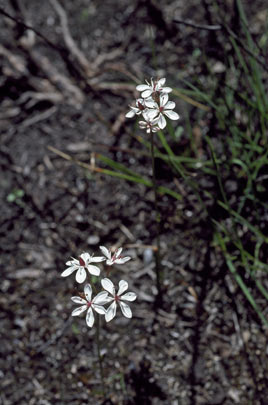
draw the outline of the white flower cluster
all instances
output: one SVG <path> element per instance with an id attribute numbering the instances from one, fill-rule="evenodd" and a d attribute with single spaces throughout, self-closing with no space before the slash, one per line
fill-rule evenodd
<path id="1" fill-rule="evenodd" d="M 128 118 L 132 118 L 136 115 L 142 115 L 143 120 L 139 122 L 139 127 L 146 130 L 147 133 L 156 132 L 166 127 L 166 120 L 165 116 L 172 120 L 179 120 L 179 115 L 173 110 L 175 107 L 175 103 L 169 100 L 168 94 L 173 91 L 171 87 L 163 87 L 167 79 L 163 78 L 162 79 L 156 80 L 151 79 L 151 83 L 146 81 L 146 84 L 139 85 L 135 88 L 141 92 L 141 98 L 137 98 L 135 107 L 130 106 L 130 111 L 125 116 Z"/>
<path id="2" fill-rule="evenodd" d="M 81 306 L 73 310 L 72 316 L 77 316 L 85 312 L 86 312 L 86 322 L 89 327 L 92 327 L 94 323 L 94 311 L 105 316 L 106 323 L 110 321 L 116 316 L 117 304 L 126 318 L 132 318 L 132 312 L 129 306 L 125 301 L 134 301 L 137 295 L 133 292 L 125 292 L 128 288 L 128 283 L 124 280 L 120 280 L 118 291 L 116 292 L 113 282 L 107 278 L 102 278 L 101 283 L 103 290 L 92 298 L 92 287 L 88 282 L 84 287 L 84 293 L 81 293 L 81 296 L 75 296 L 70 299 Z M 111 266 L 114 264 L 123 264 L 131 259 L 129 256 L 125 257 L 121 257 L 122 248 L 117 249 L 113 254 L 105 246 L 100 246 L 100 249 L 104 256 L 95 257 L 87 253 L 82 253 L 78 259 L 73 259 L 65 264 L 69 267 L 60 275 L 65 278 L 76 271 L 76 281 L 81 284 L 86 280 L 87 274 L 87 270 L 91 275 L 100 276 L 100 269 L 96 265 L 90 264 L 106 261 L 106 265 Z M 107 308 L 103 307 L 107 304 L 111 304 Z"/>

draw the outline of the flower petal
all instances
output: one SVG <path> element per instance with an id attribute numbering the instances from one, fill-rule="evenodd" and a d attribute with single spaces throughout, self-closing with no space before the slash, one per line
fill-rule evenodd
<path id="1" fill-rule="evenodd" d="M 142 129 L 146 128 L 147 124 L 145 121 L 139 121 L 139 123 L 138 123 L 141 129 Z"/>
<path id="2" fill-rule="evenodd" d="M 137 295 L 133 292 L 127 292 L 127 293 L 121 296 L 120 298 L 123 300 L 130 301 L 134 301 L 137 297 Z"/>
<path id="3" fill-rule="evenodd" d="M 114 296 L 115 294 L 115 289 L 114 285 L 111 280 L 107 279 L 109 278 L 105 278 L 101 280 L 102 287 L 112 295 Z"/>
<path id="4" fill-rule="evenodd" d="M 116 308 L 117 306 L 115 300 L 109 307 L 106 311 L 105 318 L 106 322 L 109 322 L 110 321 L 115 317 L 116 313 Z"/>
<path id="5" fill-rule="evenodd" d="M 127 256 L 119 259 L 116 259 L 115 262 L 117 264 L 123 264 L 131 259 L 132 258 Z"/>
<path id="6" fill-rule="evenodd" d="M 160 129 L 164 129 L 166 126 L 166 120 L 164 116 L 162 115 L 164 114 L 160 114 L 159 116 L 158 125 Z"/>
<path id="7" fill-rule="evenodd" d="M 161 92 L 164 93 L 169 93 L 173 91 L 172 88 L 168 87 L 163 87 L 165 88 L 162 88 Z"/>
<path id="8" fill-rule="evenodd" d="M 73 296 L 75 297 L 71 297 L 71 300 L 76 303 L 79 304 L 87 304 L 87 301 L 84 299 L 78 296 Z"/>
<path id="9" fill-rule="evenodd" d="M 73 310 L 71 315 L 74 316 L 78 316 L 85 311 L 88 307 L 87 305 L 82 305 L 84 306 L 79 307 L 74 310 Z"/>
<path id="10" fill-rule="evenodd" d="M 119 296 L 123 293 L 128 289 L 128 285 L 127 281 L 123 280 L 120 280 L 119 285 L 119 287 L 117 295 Z"/>
<path id="11" fill-rule="evenodd" d="M 113 260 L 107 259 L 106 264 L 110 266 L 114 264 L 114 261 Z"/>
<path id="12" fill-rule="evenodd" d="M 166 81 L 166 78 L 162 78 L 158 80 L 157 83 L 158 88 L 162 88 L 164 85 Z"/>
<path id="13" fill-rule="evenodd" d="M 77 271 L 77 266 L 75 265 L 71 267 L 70 267 L 63 271 L 61 275 L 62 277 L 66 277 L 73 273 L 76 269 Z"/>
<path id="14" fill-rule="evenodd" d="M 82 253 L 80 256 L 85 263 L 90 262 L 91 258 L 91 255 L 88 253 Z"/>
<path id="15" fill-rule="evenodd" d="M 128 118 L 133 118 L 135 115 L 135 111 L 134 110 L 130 110 L 129 112 L 125 114 L 125 117 Z"/>
<path id="16" fill-rule="evenodd" d="M 102 246 L 99 247 L 102 252 L 106 258 L 107 257 L 109 259 L 111 259 L 111 253 L 106 247 Z"/>
<path id="17" fill-rule="evenodd" d="M 122 247 L 121 247 L 117 249 L 116 248 L 115 255 L 116 258 L 119 257 L 122 251 Z"/>
<path id="18" fill-rule="evenodd" d="M 159 113 L 159 109 L 154 108 L 156 109 L 152 109 L 145 111 L 147 112 L 143 114 L 143 115 L 146 121 L 150 121 L 154 119 Z"/>
<path id="19" fill-rule="evenodd" d="M 129 305 L 122 301 L 119 301 L 119 304 L 122 312 L 124 316 L 128 318 L 132 318 L 132 312 L 129 306 Z"/>
<path id="20" fill-rule="evenodd" d="M 91 301 L 92 293 L 92 289 L 90 284 L 86 284 L 84 287 L 84 291 L 87 301 Z"/>
<path id="21" fill-rule="evenodd" d="M 160 95 L 160 106 L 162 107 L 166 105 L 168 101 L 168 95 L 164 93 Z"/>
<path id="22" fill-rule="evenodd" d="M 143 84 L 136 86 L 136 90 L 141 91 L 148 90 L 146 89 L 150 88 L 150 86 Z"/>
<path id="23" fill-rule="evenodd" d="M 146 107 L 151 108 L 157 108 L 157 104 L 154 100 L 150 99 L 149 100 L 145 100 L 145 103 Z"/>
<path id="24" fill-rule="evenodd" d="M 164 110 L 163 113 L 164 114 L 170 119 L 173 120 L 178 120 L 180 118 L 178 114 L 176 112 L 169 110 Z"/>
<path id="25" fill-rule="evenodd" d="M 92 327 L 94 323 L 94 316 L 92 308 L 90 307 L 87 312 L 86 318 L 86 322 L 89 327 Z"/>
<path id="26" fill-rule="evenodd" d="M 96 304 L 92 304 L 92 306 L 96 312 L 102 315 L 105 315 L 106 314 L 106 310 L 103 306 Z"/>
<path id="27" fill-rule="evenodd" d="M 157 132 L 161 129 L 157 126 L 155 127 L 153 127 L 152 130 L 153 133 Z"/>
<path id="28" fill-rule="evenodd" d="M 83 283 L 85 281 L 86 277 L 86 272 L 84 268 L 83 267 L 79 267 L 76 274 L 76 281 L 79 283 Z"/>
<path id="29" fill-rule="evenodd" d="M 165 110 L 167 110 L 174 109 L 176 105 L 175 102 L 171 101 L 168 101 L 165 106 Z"/>
<path id="30" fill-rule="evenodd" d="M 92 301 L 94 304 L 103 305 L 104 305 L 109 302 L 113 299 L 112 297 L 108 297 L 108 293 L 106 291 L 102 291 L 96 295 L 93 299 Z"/>
<path id="31" fill-rule="evenodd" d="M 99 276 L 100 272 L 100 270 L 97 266 L 91 265 L 87 265 L 87 268 L 90 274 L 97 276 Z"/>
<path id="32" fill-rule="evenodd" d="M 106 259 L 102 256 L 98 256 L 100 257 L 96 256 L 97 257 L 93 256 L 92 256 L 90 260 L 90 262 L 101 262 L 105 260 Z"/>
<path id="33" fill-rule="evenodd" d="M 150 87 L 149 89 L 142 92 L 141 95 L 143 98 L 147 98 L 151 96 L 152 92 L 152 90 Z"/>
<path id="34" fill-rule="evenodd" d="M 68 261 L 66 263 L 67 266 L 72 266 L 76 265 L 79 266 L 79 261 L 76 259 L 72 259 L 74 260 Z"/>

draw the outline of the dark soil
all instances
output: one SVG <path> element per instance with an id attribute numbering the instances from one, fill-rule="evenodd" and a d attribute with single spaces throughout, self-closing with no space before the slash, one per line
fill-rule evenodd
<path id="1" fill-rule="evenodd" d="M 0 295 L 1 315 L 0 405 L 84 405 L 112 404 L 121 405 L 268 404 L 267 365 L 267 335 L 261 323 L 226 268 L 220 253 L 213 249 L 212 230 L 194 195 L 183 182 L 179 185 L 184 196 L 183 202 L 178 202 L 170 197 L 162 197 L 160 204 L 162 216 L 161 229 L 162 266 L 165 270 L 163 308 L 155 308 L 155 278 L 152 246 L 156 243 L 153 192 L 145 187 L 87 170 L 55 154 L 47 147 L 52 146 L 80 161 L 93 164 L 95 153 L 101 153 L 146 175 L 150 175 L 150 158 L 142 155 L 141 146 L 132 134 L 134 123 L 123 118 L 135 95 L 135 77 L 141 82 L 152 76 L 166 77 L 170 86 L 178 86 L 179 75 L 190 80 L 192 75 L 205 74 L 194 55 L 197 49 L 208 52 L 217 63 L 221 56 L 211 32 L 175 24 L 173 18 L 192 20 L 199 24 L 218 23 L 208 1 L 184 0 L 157 1 L 127 0 L 90 1 L 83 0 L 62 2 L 68 17 L 70 32 L 92 67 L 93 73 L 85 80 L 85 73 L 64 42 L 59 18 L 50 2 L 9 0 L 0 3 L 2 8 L 17 19 L 33 27 L 55 45 L 54 49 L 31 31 L 0 14 L 1 38 L 0 58 L 1 202 L 1 272 Z M 139 298 L 132 305 L 133 319 L 129 320 L 119 314 L 111 323 L 102 325 L 101 340 L 107 395 L 103 399 L 95 337 L 96 329 L 88 329 L 84 319 L 69 317 L 73 308 L 70 297 L 81 291 L 73 276 L 63 279 L 60 275 L 71 255 L 76 257 L 84 251 L 97 254 L 99 245 L 124 247 L 124 252 L 133 258 L 127 265 L 114 269 L 113 280 L 126 279 Z M 264 2 L 243 2 L 256 30 L 261 29 L 265 12 Z M 174 183 L 169 168 L 158 164 L 157 173 L 161 184 Z M 185 125 L 186 114 L 196 113 L 182 101 L 175 109 L 183 116 L 180 125 Z M 188 141 L 185 135 L 177 146 L 177 154 L 184 148 Z M 224 5 L 233 17 L 232 0 Z M 151 35 L 154 39 L 156 58 L 152 57 Z M 41 57 L 50 61 L 47 70 Z"/>

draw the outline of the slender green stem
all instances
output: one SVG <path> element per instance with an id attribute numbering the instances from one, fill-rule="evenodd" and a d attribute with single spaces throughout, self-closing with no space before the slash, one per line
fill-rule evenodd
<path id="1" fill-rule="evenodd" d="M 158 207 L 158 200 L 157 187 L 155 169 L 154 143 L 154 135 L 152 131 L 150 135 L 151 145 L 151 151 L 152 173 L 152 178 L 154 194 L 154 201 L 156 221 L 157 226 L 156 235 L 156 241 L 157 249 L 155 255 L 155 265 L 156 277 L 157 297 L 156 302 L 157 306 L 162 306 L 162 293 L 163 273 L 161 268 L 160 257 L 160 213 Z"/>
<path id="2" fill-rule="evenodd" d="M 100 373 L 101 380 L 102 384 L 102 388 L 103 396 L 106 397 L 106 390 L 104 377 L 102 357 L 101 355 L 100 338 L 100 317 L 97 313 L 96 331 L 97 350 L 98 354 L 98 358 Z"/>

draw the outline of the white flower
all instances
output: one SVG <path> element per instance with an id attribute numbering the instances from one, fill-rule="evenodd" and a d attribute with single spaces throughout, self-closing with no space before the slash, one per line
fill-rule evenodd
<path id="1" fill-rule="evenodd" d="M 123 301 L 134 301 L 137 297 L 134 292 L 130 292 L 123 294 L 128 288 L 128 283 L 122 279 L 119 283 L 119 289 L 116 295 L 114 284 L 107 277 L 101 280 L 102 287 L 112 295 L 107 297 L 105 301 L 109 302 L 113 301 L 106 311 L 105 318 L 106 322 L 110 321 L 114 318 L 116 314 L 117 305 L 118 303 L 124 316 L 128 318 L 132 318 L 132 312 L 128 304 Z"/>
<path id="2" fill-rule="evenodd" d="M 168 101 L 168 95 L 166 94 L 161 94 L 159 98 L 159 104 L 152 100 L 145 101 L 147 107 L 150 108 L 150 116 L 157 120 L 157 123 L 160 129 L 162 129 L 166 127 L 166 120 L 164 116 L 165 115 L 172 120 L 176 120 L 179 119 L 179 115 L 176 112 L 172 111 L 175 107 L 175 103 L 172 101 Z"/>
<path id="3" fill-rule="evenodd" d="M 73 273 L 73 272 L 77 271 L 76 276 L 76 280 L 78 283 L 82 283 L 85 281 L 86 277 L 86 271 L 87 269 L 90 274 L 97 276 L 99 276 L 100 272 L 100 270 L 97 266 L 89 264 L 95 262 L 101 262 L 106 259 L 102 257 L 96 257 L 92 256 L 88 253 L 82 253 L 78 260 L 76 259 L 67 262 L 66 265 L 69 266 L 61 275 L 62 277 L 66 277 Z"/>
<path id="4" fill-rule="evenodd" d="M 158 118 L 154 118 L 156 114 L 155 115 L 155 111 L 151 110 L 147 110 L 141 115 L 143 115 L 144 121 L 139 121 L 139 127 L 142 129 L 146 129 L 146 131 L 147 133 L 160 131 L 159 130 L 158 123 L 159 119 Z"/>
<path id="5" fill-rule="evenodd" d="M 124 116 L 128 118 L 132 118 L 136 115 L 139 115 L 146 110 L 145 101 L 144 99 L 140 98 L 136 100 L 136 107 L 130 106 L 130 111 Z"/>
<path id="6" fill-rule="evenodd" d="M 165 83 L 166 79 L 164 78 L 154 81 L 155 80 L 151 79 L 151 84 L 146 80 L 145 80 L 147 84 L 145 85 L 143 84 L 136 87 L 137 90 L 142 92 L 141 95 L 143 98 L 147 98 L 151 96 L 153 94 L 157 92 L 162 93 L 170 93 L 172 90 L 172 88 L 168 87 L 163 87 Z"/>
<path id="7" fill-rule="evenodd" d="M 86 318 L 86 322 L 89 327 L 92 327 L 94 323 L 94 315 L 93 310 L 102 315 L 106 315 L 106 309 L 102 306 L 109 302 L 107 300 L 108 294 L 105 290 L 99 293 L 91 300 L 92 294 L 92 289 L 90 284 L 85 284 L 84 291 L 85 299 L 78 296 L 71 297 L 72 301 L 78 304 L 83 304 L 74 310 L 71 315 L 76 317 L 87 310 Z"/>
<path id="8" fill-rule="evenodd" d="M 105 247 L 104 246 L 100 246 L 100 248 L 102 252 L 106 258 L 103 258 L 103 260 L 106 260 L 106 264 L 110 266 L 114 264 L 123 264 L 130 260 L 132 258 L 128 256 L 124 257 L 121 256 L 122 249 L 121 247 L 117 249 L 116 250 L 112 256 L 111 250 L 109 250 Z"/>

